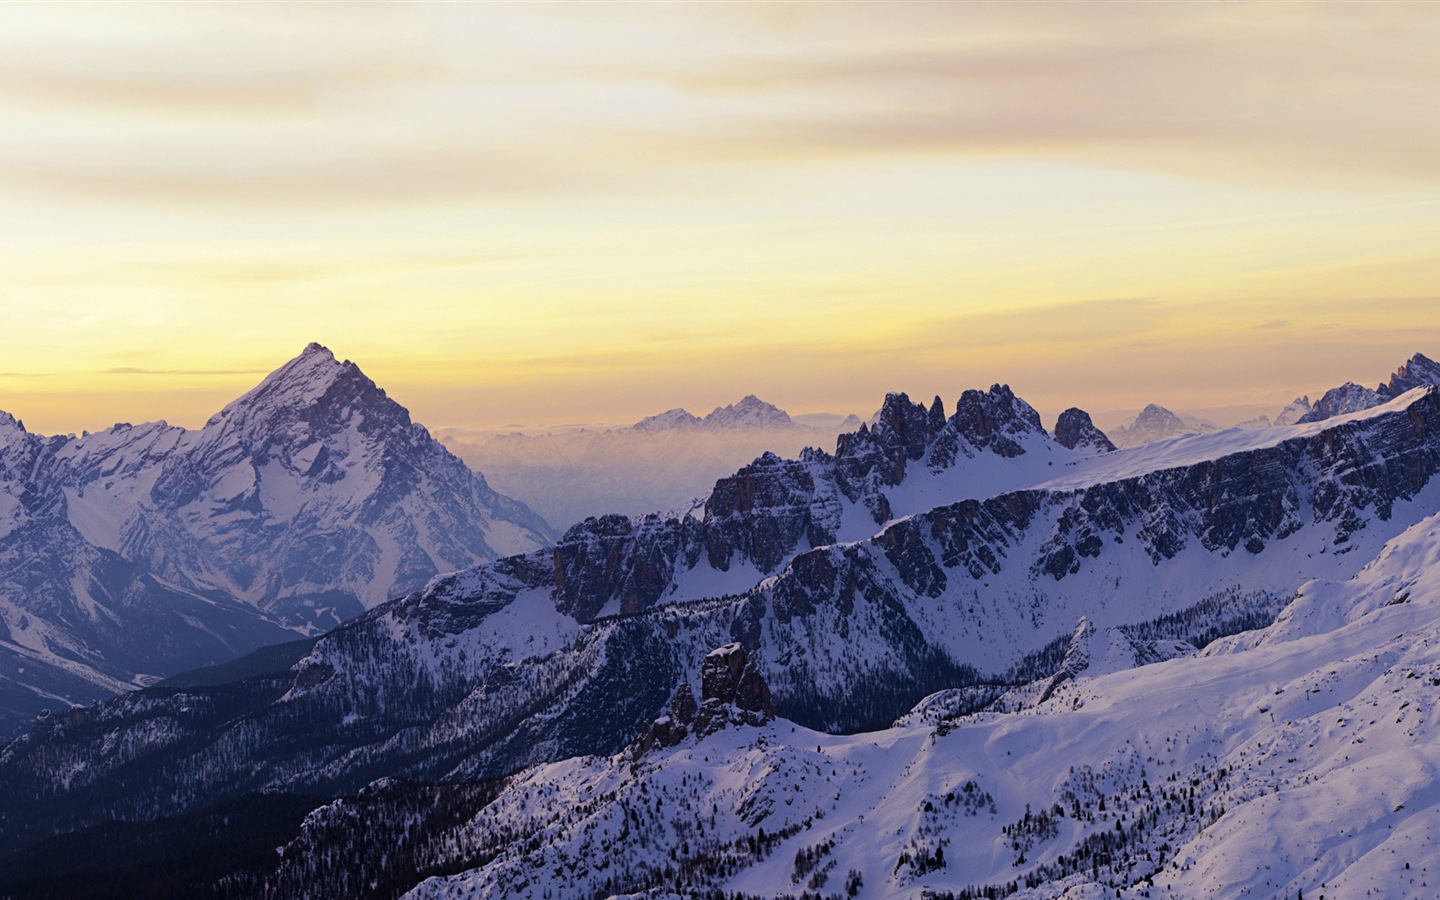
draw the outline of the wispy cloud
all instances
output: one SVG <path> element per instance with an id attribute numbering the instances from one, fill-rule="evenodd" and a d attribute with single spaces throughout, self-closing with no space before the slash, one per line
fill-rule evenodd
<path id="1" fill-rule="evenodd" d="M 268 370 L 260 369 L 150 369 L 135 367 L 122 366 L 108 368 L 100 371 L 99 374 L 114 375 L 205 376 L 226 376 L 266 374 Z"/>
<path id="2" fill-rule="evenodd" d="M 190 204 L 352 205 L 634 191 L 649 183 L 655 168 L 787 159 L 936 155 L 979 158 L 1015 153 L 1217 178 L 1302 180 L 1323 175 L 1433 181 L 1440 177 L 1440 117 L 1429 114 L 1440 75 L 1440 16 L 1429 4 L 1218 5 L 1076 3 L 1072 4 L 895 4 L 775 11 L 687 6 L 684 15 L 610 5 L 583 13 L 492 5 L 366 5 L 334 12 L 289 6 L 149 11 L 150 28 L 118 28 L 109 12 L 64 12 L 69 29 L 43 28 L 48 12 L 4 10 L 21 21 L 0 65 L 0 96 L 12 121 L 0 179 L 32 190 Z M 85 110 L 85 116 L 56 115 L 56 106 Z"/>

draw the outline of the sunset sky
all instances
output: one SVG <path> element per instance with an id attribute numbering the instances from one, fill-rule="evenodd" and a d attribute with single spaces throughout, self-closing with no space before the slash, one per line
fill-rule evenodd
<path id="1" fill-rule="evenodd" d="M 791 411 L 872 412 L 889 389 L 927 397 L 1005 381 L 1046 415 L 1075 404 L 1101 414 L 1153 402 L 1230 422 L 1351 379 L 1374 385 L 1415 351 L 1440 356 L 1440 6 L 1426 3 L 981 3 L 513 3 L 115 3 L 0 6 L 0 407 L 47 434 L 159 418 L 194 426 L 314 340 L 351 359 L 430 427 L 628 421 L 681 404 L 699 413 L 752 392 Z"/>

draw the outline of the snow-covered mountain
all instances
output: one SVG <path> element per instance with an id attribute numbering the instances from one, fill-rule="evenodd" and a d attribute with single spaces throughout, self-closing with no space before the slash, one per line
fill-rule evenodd
<path id="1" fill-rule="evenodd" d="M 1418 353 L 1392 373 L 1389 382 L 1380 384 L 1375 390 L 1350 382 L 1329 390 L 1307 411 L 1297 421 L 1312 422 L 1377 406 L 1416 388 L 1430 386 L 1440 386 L 1440 364 Z M 1287 412 L 1302 401 L 1298 400 L 1287 408 Z"/>
<path id="2" fill-rule="evenodd" d="M 1113 429 L 1110 436 L 1118 448 L 1129 448 L 1191 434 L 1207 433 L 1217 429 L 1213 424 L 1193 417 L 1178 415 L 1156 404 L 1150 404 L 1127 426 L 1121 426 Z"/>
<path id="3" fill-rule="evenodd" d="M 701 419 L 682 408 L 672 409 L 657 415 L 647 417 L 629 427 L 637 430 L 648 431 L 664 429 L 783 429 L 800 427 L 786 412 L 752 395 L 748 395 L 736 403 L 716 408 Z"/>
<path id="4" fill-rule="evenodd" d="M 1302 423 L 1319 421 L 1336 416 L 1371 408 L 1385 401 L 1385 397 L 1380 393 L 1352 382 L 1348 382 L 1343 385 L 1326 391 L 1307 413 L 1301 416 L 1298 421 Z"/>
<path id="5" fill-rule="evenodd" d="M 576 525 L 555 547 L 434 580 L 425 591 L 379 609 L 239 682 L 214 685 L 201 681 L 138 693 L 50 720 L 0 753 L 0 796 L 26 808 L 25 827 L 45 832 L 62 810 L 70 824 L 183 809 L 251 791 L 352 792 L 377 776 L 471 780 L 580 754 L 618 752 L 672 703 L 675 684 L 701 685 L 702 663 L 714 648 L 739 642 L 769 687 L 777 713 L 800 727 L 843 732 L 884 726 L 927 694 L 945 689 L 947 715 L 968 712 L 1032 681 L 1058 695 L 1080 668 L 1076 659 L 1158 659 L 1268 621 L 1313 577 L 1349 578 L 1390 539 L 1440 506 L 1440 395 L 1422 389 L 1363 413 L 1285 429 L 1229 430 L 1116 452 L 1068 451 L 1043 430 L 1033 410 L 999 386 L 963 395 L 953 416 L 894 394 L 876 424 L 842 440 L 836 456 L 814 453 L 796 461 L 767 457 L 718 484 L 706 504 L 681 517 L 601 518 Z M 1081 616 L 1106 638 L 1103 649 L 1071 652 Z M 1129 629 L 1134 639 L 1109 640 L 1115 628 Z"/>
<path id="6" fill-rule="evenodd" d="M 42 707 L 89 701 L 159 676 L 230 658 L 262 645 L 320 630 L 424 584 L 434 574 L 534 548 L 554 536 L 545 523 L 522 504 L 501 495 L 444 448 L 354 365 L 315 343 L 194 431 L 158 422 L 75 436 L 41 437 L 6 414 L 0 420 L 0 718 L 28 720 Z"/>
<path id="7" fill-rule="evenodd" d="M 1296 398 L 1277 415 L 1271 424 L 1278 426 L 1288 426 L 1300 423 L 1301 418 L 1310 412 L 1313 408 L 1308 395 Z"/>
<path id="8" fill-rule="evenodd" d="M 869 897 L 1172 897 L 1233 896 L 1434 897 L 1440 872 L 1440 843 L 1435 840 L 1440 762 L 1440 516 L 1430 516 L 1398 535 L 1353 579 L 1306 582 L 1271 627 L 1162 656 L 1137 656 L 1135 635 L 1081 622 L 1066 654 L 1070 677 L 1017 688 L 986 712 L 903 723 L 892 729 L 850 736 L 829 735 L 782 720 L 683 737 L 672 747 L 551 763 L 525 771 L 426 847 L 443 866 L 445 841 L 483 861 L 457 874 L 426 879 L 406 896 L 419 898 L 619 895 L 674 887 L 687 896 L 767 897 L 801 891 Z M 338 853 L 344 801 L 312 813 L 272 880 L 315 861 L 316 839 L 330 830 L 322 854 Z M 586 850 L 602 841 L 609 850 L 600 856 Z"/>

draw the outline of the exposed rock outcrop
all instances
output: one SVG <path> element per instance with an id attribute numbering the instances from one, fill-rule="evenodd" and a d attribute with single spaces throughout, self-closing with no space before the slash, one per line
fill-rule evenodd
<path id="1" fill-rule="evenodd" d="M 1117 449 L 1114 443 L 1093 422 L 1088 413 L 1080 409 L 1072 407 L 1061 413 L 1057 420 L 1054 431 L 1055 441 L 1068 449 L 1087 448 L 1102 452 L 1111 452 Z"/>
<path id="2" fill-rule="evenodd" d="M 701 702 L 697 705 L 688 683 L 682 682 L 676 689 L 666 714 L 643 728 L 633 747 L 635 755 L 642 755 L 653 747 L 673 747 L 692 733 L 702 738 L 728 726 L 759 726 L 775 719 L 776 707 L 769 688 L 754 660 L 739 643 L 732 643 L 711 651 L 702 662 L 701 673 L 702 683 Z"/>
<path id="3" fill-rule="evenodd" d="M 1391 377 L 1388 383 L 1381 386 L 1378 392 L 1387 399 L 1392 399 L 1414 388 L 1428 386 L 1440 386 L 1440 364 L 1428 358 L 1422 354 L 1416 353 L 1412 358 L 1399 368 Z"/>

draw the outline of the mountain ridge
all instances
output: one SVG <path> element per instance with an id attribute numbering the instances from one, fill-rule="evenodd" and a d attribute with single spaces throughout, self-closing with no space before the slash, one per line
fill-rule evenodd
<path id="1" fill-rule="evenodd" d="M 478 779 L 578 754 L 616 752 L 663 712 L 675 683 L 699 683 L 698 667 L 709 651 L 737 641 L 755 661 L 781 715 L 798 725 L 842 732 L 885 725 L 933 691 L 1020 683 L 1053 675 L 1080 614 L 1100 628 L 1146 624 L 1161 637 L 1269 622 L 1296 590 L 1300 570 L 1346 578 L 1423 510 L 1440 504 L 1440 401 L 1430 389 L 1339 421 L 1272 431 L 1264 445 L 1219 452 L 1258 437 L 1247 430 L 1187 438 L 1137 451 L 1072 456 L 1055 472 L 1063 451 L 1007 389 L 962 396 L 955 416 L 895 394 L 876 429 L 865 429 L 843 467 L 863 490 L 843 502 L 858 516 L 873 516 L 862 487 L 893 491 L 887 502 L 900 505 L 906 484 L 949 490 L 933 459 L 967 460 L 973 475 L 1010 470 L 1017 487 L 872 523 L 869 537 L 805 548 L 760 571 L 752 536 L 769 530 L 722 526 L 739 592 L 707 578 L 657 604 L 638 594 L 626 611 L 624 591 L 674 548 L 672 531 L 625 519 L 593 522 L 555 547 L 435 579 L 424 589 L 323 637 L 293 669 L 241 684 L 123 698 L 56 720 L 0 751 L 0 787 L 42 824 L 51 803 L 73 804 L 72 791 L 89 791 L 122 816 L 132 792 L 166 771 L 192 772 L 172 803 L 252 789 L 354 790 L 380 774 L 417 779 Z M 791 504 L 738 506 L 718 490 L 715 509 L 800 528 Z M 35 765 L 86 763 L 83 778 L 51 796 Z M 129 733 L 130 755 L 96 766 L 90 742 Z M 190 736 L 175 749 L 150 745 L 145 736 L 157 727 Z M 635 566 L 605 569 L 628 540 Z M 760 466 L 781 474 L 804 462 L 775 459 Z M 287 736 L 266 748 L 252 744 L 259 733 Z M 1224 504 L 1212 505 L 1219 483 L 1233 486 Z M 789 496 L 787 487 L 777 495 L 746 488 L 735 497 Z M 734 485 L 756 484 L 757 473 L 738 473 Z M 128 771 L 123 789 L 111 770 Z"/>

